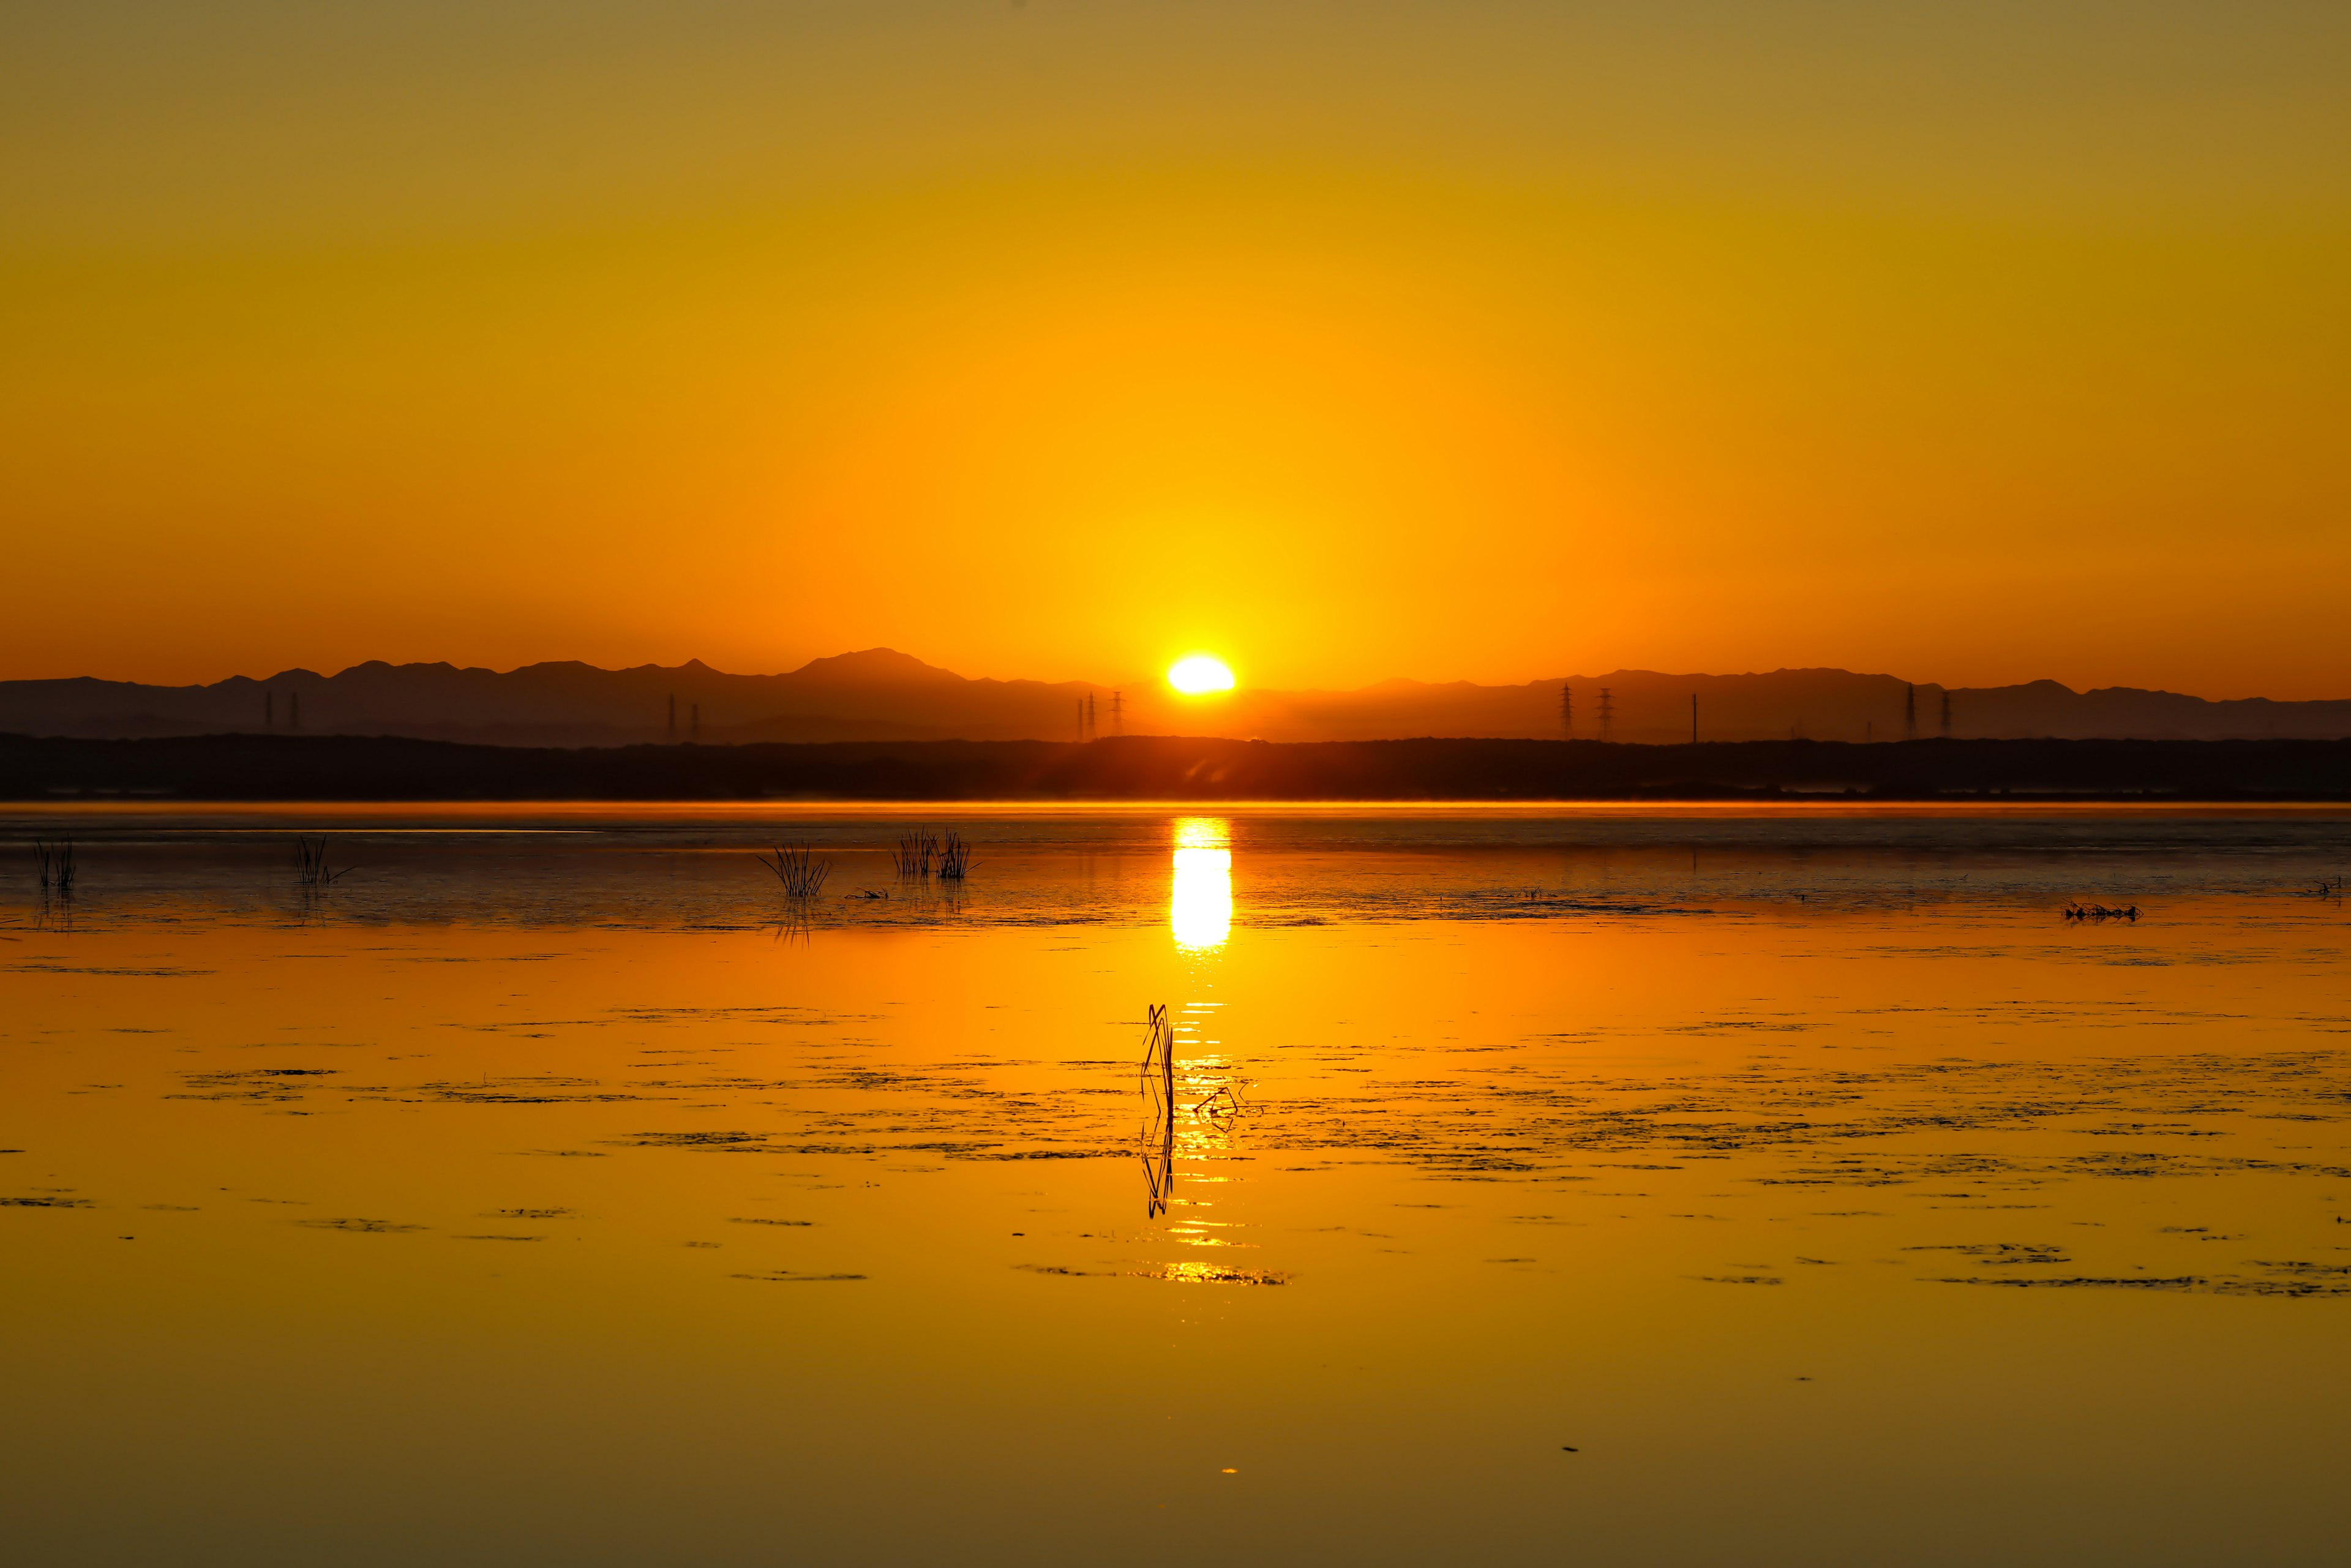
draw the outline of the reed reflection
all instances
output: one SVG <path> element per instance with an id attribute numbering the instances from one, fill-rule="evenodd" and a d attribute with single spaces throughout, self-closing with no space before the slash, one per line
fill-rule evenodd
<path id="1" fill-rule="evenodd" d="M 1137 1148 L 1146 1176 L 1148 1218 L 1165 1218 L 1172 1204 L 1177 1160 L 1223 1146 L 1248 1109 L 1230 1074 L 1230 1062 L 1221 1058 L 1200 1058 L 1186 1065 L 1178 1057 L 1179 1035 L 1198 1033 L 1198 1022 L 1178 1023 L 1166 1004 L 1153 1004 L 1147 1009 L 1145 1049 L 1139 1073 L 1144 1115 Z M 1186 1014 L 1213 1014 L 1217 1004 L 1187 1004 Z M 1186 1244 L 1203 1246 L 1227 1245 L 1217 1239 L 1194 1239 Z"/>
<path id="2" fill-rule="evenodd" d="M 1186 818 L 1175 824 L 1174 873 L 1169 922 L 1177 948 L 1185 953 L 1207 954 L 1220 950 L 1228 937 L 1233 904 L 1228 821 L 1216 818 Z"/>
<path id="3" fill-rule="evenodd" d="M 1152 1005 L 1147 1013 L 1148 1037 L 1140 1075 L 1148 1120 L 1141 1136 L 1139 1151 L 1145 1170 L 1148 1191 L 1147 1218 L 1165 1217 L 1171 1201 L 1174 1183 L 1176 1088 L 1174 1029 L 1165 1005 Z"/>

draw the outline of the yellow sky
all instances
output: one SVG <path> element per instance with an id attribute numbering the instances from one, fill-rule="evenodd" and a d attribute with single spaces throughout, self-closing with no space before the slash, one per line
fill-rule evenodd
<path id="1" fill-rule="evenodd" d="M 1214 4 L 312 4 L 81 5 L 10 19 L 0 51 L 0 487 L 15 591 L 0 629 L 0 677 L 90 674 L 177 682 L 390 657 L 507 665 L 553 656 L 773 669 L 884 643 L 971 674 L 1126 680 L 1209 647 L 1259 685 L 1833 664 L 1958 685 L 2036 677 L 2283 696 L 2351 695 L 2341 582 L 2351 579 L 2351 11 L 2323 5 Z"/>

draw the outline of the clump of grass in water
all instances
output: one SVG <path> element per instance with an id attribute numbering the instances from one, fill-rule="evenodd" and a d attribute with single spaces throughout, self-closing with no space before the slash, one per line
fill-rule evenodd
<path id="1" fill-rule="evenodd" d="M 937 874 L 940 880 L 957 882 L 964 880 L 973 863 L 972 846 L 956 833 L 950 831 L 939 847 Z"/>
<path id="2" fill-rule="evenodd" d="M 901 879 L 928 878 L 932 873 L 933 862 L 939 852 L 939 841 L 935 834 L 924 830 L 902 835 L 892 853 L 893 868 Z"/>
<path id="3" fill-rule="evenodd" d="M 55 842 L 35 840 L 34 844 L 39 885 L 43 892 L 72 893 L 76 876 L 75 843 L 70 840 Z"/>
<path id="4" fill-rule="evenodd" d="M 329 862 L 328 840 L 323 836 L 317 838 L 297 837 L 295 856 L 298 882 L 306 888 L 318 889 L 329 886 L 355 868 L 331 869 Z"/>
<path id="5" fill-rule="evenodd" d="M 814 858 L 810 847 L 804 845 L 788 847 L 779 845 L 771 846 L 772 853 L 755 857 L 778 878 L 786 894 L 797 900 L 816 897 L 830 874 L 831 862 Z"/>

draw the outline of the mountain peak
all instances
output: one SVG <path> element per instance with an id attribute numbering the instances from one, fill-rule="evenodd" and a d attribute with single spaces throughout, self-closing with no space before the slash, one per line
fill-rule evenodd
<path id="1" fill-rule="evenodd" d="M 828 684 L 868 685 L 961 682 L 961 676 L 892 649 L 879 647 L 815 659 L 791 674 L 794 679 Z"/>

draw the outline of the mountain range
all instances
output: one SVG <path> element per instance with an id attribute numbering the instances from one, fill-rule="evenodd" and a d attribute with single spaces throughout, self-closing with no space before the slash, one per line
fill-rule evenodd
<path id="1" fill-rule="evenodd" d="M 436 664 L 364 663 L 329 676 L 301 669 L 183 687 L 85 679 L 0 681 L 0 733 L 99 738 L 260 732 L 398 736 L 510 745 L 595 747 L 670 742 L 1076 739 L 1125 733 L 1303 741 L 1411 737 L 1576 738 L 1661 743 L 1749 739 L 1894 740 L 1916 737 L 2187 739 L 2351 737 L 2351 701 L 2214 700 L 2120 686 L 2079 692 L 2051 681 L 1958 689 L 1830 668 L 1732 674 L 1674 674 L 1628 669 L 1501 685 L 1391 680 L 1348 691 L 1243 690 L 1211 698 L 1181 698 L 1155 681 L 1130 685 L 967 678 L 893 650 L 878 648 L 819 659 L 788 674 L 736 675 L 700 664 L 609 670 L 576 662 L 542 663 L 507 672 Z"/>

